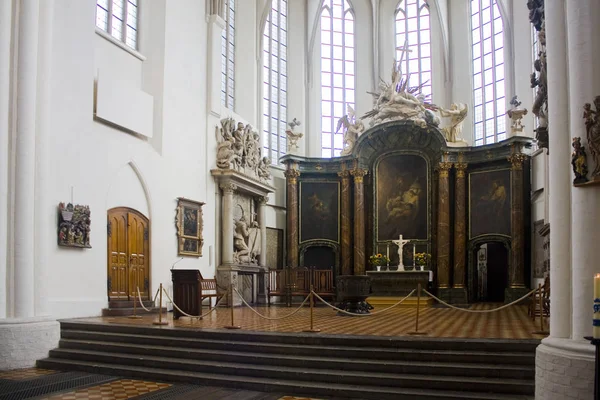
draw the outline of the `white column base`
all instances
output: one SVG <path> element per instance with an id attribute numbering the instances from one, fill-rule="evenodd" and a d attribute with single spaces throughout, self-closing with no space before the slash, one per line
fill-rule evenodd
<path id="1" fill-rule="evenodd" d="M 21 319 L 4 319 L 0 320 L 0 370 L 7 370 L 34 367 L 37 360 L 48 357 L 49 351 L 57 347 L 60 337 L 60 325 L 58 321 L 48 318 L 25 318 Z"/>
<path id="2" fill-rule="evenodd" d="M 541 345 L 536 348 L 536 359 L 535 400 L 592 399 L 594 390 L 594 346 L 584 340 L 559 339 L 550 337 L 543 340 Z"/>

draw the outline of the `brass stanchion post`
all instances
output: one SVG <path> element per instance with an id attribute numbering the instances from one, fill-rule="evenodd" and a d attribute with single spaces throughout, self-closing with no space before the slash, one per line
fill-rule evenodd
<path id="1" fill-rule="evenodd" d="M 550 333 L 546 330 L 545 329 L 544 325 L 543 308 L 543 300 L 542 285 L 538 284 L 539 309 L 540 315 L 540 330 L 532 333 L 536 334 L 545 335 Z M 534 318 L 535 316 L 535 310 L 534 312 Z"/>
<path id="2" fill-rule="evenodd" d="M 429 333 L 423 332 L 419 332 L 419 323 L 420 303 L 421 289 L 421 285 L 419 282 L 417 290 L 417 305 L 416 320 L 416 324 L 415 331 L 413 332 L 408 332 L 408 334 L 413 335 L 426 335 Z"/>
<path id="3" fill-rule="evenodd" d="M 167 325 L 168 323 L 167 321 L 163 321 L 162 318 L 162 298 L 163 288 L 162 283 L 160 283 L 159 290 L 159 320 L 153 322 L 153 325 Z"/>
<path id="4" fill-rule="evenodd" d="M 315 333 L 320 332 L 320 329 L 314 329 L 313 326 L 314 319 L 313 315 L 314 303 L 313 286 L 311 284 L 311 291 L 309 295 L 310 297 L 309 302 L 310 300 L 310 328 L 302 331 L 305 332 L 310 332 Z"/>
<path id="5" fill-rule="evenodd" d="M 138 299 L 139 288 L 137 286 L 136 289 L 136 293 L 134 294 L 133 309 L 133 315 L 131 315 L 127 318 L 134 319 L 138 319 L 143 317 L 137 315 L 137 307 L 136 307 Z"/>
<path id="6" fill-rule="evenodd" d="M 224 326 L 224 328 L 229 329 L 241 329 L 241 326 L 236 326 L 234 323 L 234 309 L 233 290 L 233 285 L 231 282 L 230 287 L 230 295 L 229 295 L 231 315 L 231 325 L 227 326 Z"/>

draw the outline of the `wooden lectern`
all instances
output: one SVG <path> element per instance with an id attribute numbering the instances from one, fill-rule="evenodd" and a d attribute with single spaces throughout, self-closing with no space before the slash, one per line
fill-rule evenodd
<path id="1" fill-rule="evenodd" d="M 173 301 L 181 310 L 188 314 L 195 316 L 200 316 L 202 312 L 202 294 L 201 281 L 203 278 L 199 270 L 177 270 L 173 269 L 172 271 L 173 293 Z M 175 307 L 173 307 L 173 319 L 177 320 L 180 316 L 184 315 Z"/>

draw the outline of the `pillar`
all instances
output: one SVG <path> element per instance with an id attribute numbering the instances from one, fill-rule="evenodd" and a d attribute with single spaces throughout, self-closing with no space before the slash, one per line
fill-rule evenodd
<path id="1" fill-rule="evenodd" d="M 352 260 L 351 215 L 351 200 L 350 179 L 350 175 L 349 171 L 345 169 L 337 173 L 341 178 L 341 275 L 352 275 Z"/>
<path id="2" fill-rule="evenodd" d="M 454 232 L 454 251 L 453 256 L 454 260 L 452 293 L 451 297 L 452 303 L 464 304 L 468 303 L 467 293 L 465 285 L 466 273 L 466 238 L 467 234 L 466 223 L 466 175 L 467 163 L 462 162 L 463 157 L 462 152 L 459 156 L 459 162 L 455 163 L 454 167 L 456 171 L 455 188 Z"/>
<path id="3" fill-rule="evenodd" d="M 300 175 L 300 172 L 297 168 L 297 164 L 290 164 L 284 173 L 287 180 L 287 199 L 286 203 L 287 207 L 286 219 L 287 241 L 287 266 L 294 268 L 298 267 L 298 226 L 299 222 L 298 215 L 298 186 L 297 179 Z"/>
<path id="4" fill-rule="evenodd" d="M 222 234 L 221 263 L 224 265 L 233 263 L 234 244 L 233 231 L 234 218 L 233 211 L 234 213 L 233 204 L 233 194 L 237 187 L 236 185 L 231 182 L 224 182 L 219 185 L 223 192 L 222 205 L 222 216 L 221 214 L 222 222 L 221 224 L 222 228 Z"/>
<path id="5" fill-rule="evenodd" d="M 267 246 L 266 223 L 266 205 L 268 201 L 268 196 L 262 196 L 258 198 L 258 221 L 260 228 L 261 244 L 259 261 L 259 265 L 264 268 L 269 269 L 266 263 L 267 255 Z"/>
<path id="6" fill-rule="evenodd" d="M 14 227 L 14 317 L 19 318 L 34 317 L 34 263 L 35 251 L 31 251 L 35 240 L 35 168 L 37 105 L 37 92 L 39 2 L 31 0 L 20 1 L 19 18 L 19 26 L 17 82 L 17 110 L 15 144 L 15 186 L 14 213 L 16 217 Z"/>
<path id="7" fill-rule="evenodd" d="M 222 34 L 225 24 L 222 13 L 222 5 L 217 1 L 215 5 L 211 4 L 211 11 L 216 13 L 209 16 L 208 25 L 208 66 L 207 70 L 208 98 L 208 109 L 209 113 L 215 116 L 220 116 L 221 110 L 221 93 L 222 43 Z"/>
<path id="8" fill-rule="evenodd" d="M 524 284 L 525 280 L 524 261 L 524 229 L 523 210 L 524 204 L 523 181 L 524 177 L 523 172 L 523 164 L 527 157 L 525 154 L 521 153 L 519 146 L 513 145 L 513 154 L 507 158 L 511 163 L 511 254 L 509 264 L 509 286 L 505 292 L 505 302 L 511 302 L 521 297 L 529 291 Z"/>
<path id="9" fill-rule="evenodd" d="M 438 296 L 444 300 L 450 300 L 450 244 L 450 228 L 449 230 L 450 216 L 449 187 L 449 171 L 452 166 L 451 162 L 442 161 L 438 165 L 439 174 L 438 189 L 438 215 L 437 238 L 437 266 Z"/>
<path id="10" fill-rule="evenodd" d="M 365 251 L 365 236 L 364 183 L 364 176 L 369 172 L 365 169 L 359 168 L 355 168 L 350 172 L 354 179 L 354 261 L 354 275 L 365 275 L 366 266 Z"/>

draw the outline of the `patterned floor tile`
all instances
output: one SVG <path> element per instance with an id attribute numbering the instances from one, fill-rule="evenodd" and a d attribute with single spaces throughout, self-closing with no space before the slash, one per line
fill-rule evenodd
<path id="1" fill-rule="evenodd" d="M 152 382 L 148 381 L 133 380 L 127 379 L 122 379 L 116 381 L 75 391 L 52 396 L 45 399 L 50 400 L 81 400 L 85 399 L 96 400 L 105 400 L 128 399 L 144 394 L 167 388 L 171 386 L 170 384 Z"/>
<path id="2" fill-rule="evenodd" d="M 13 380 L 22 380 L 34 378 L 40 376 L 52 374 L 57 373 L 57 371 L 37 368 L 27 368 L 25 369 L 21 369 L 5 371 L 0 372 L 0 379 Z"/>
<path id="3" fill-rule="evenodd" d="M 321 399 L 303 397 L 287 396 L 283 396 L 285 397 L 282 397 L 278 400 L 319 400 Z"/>

